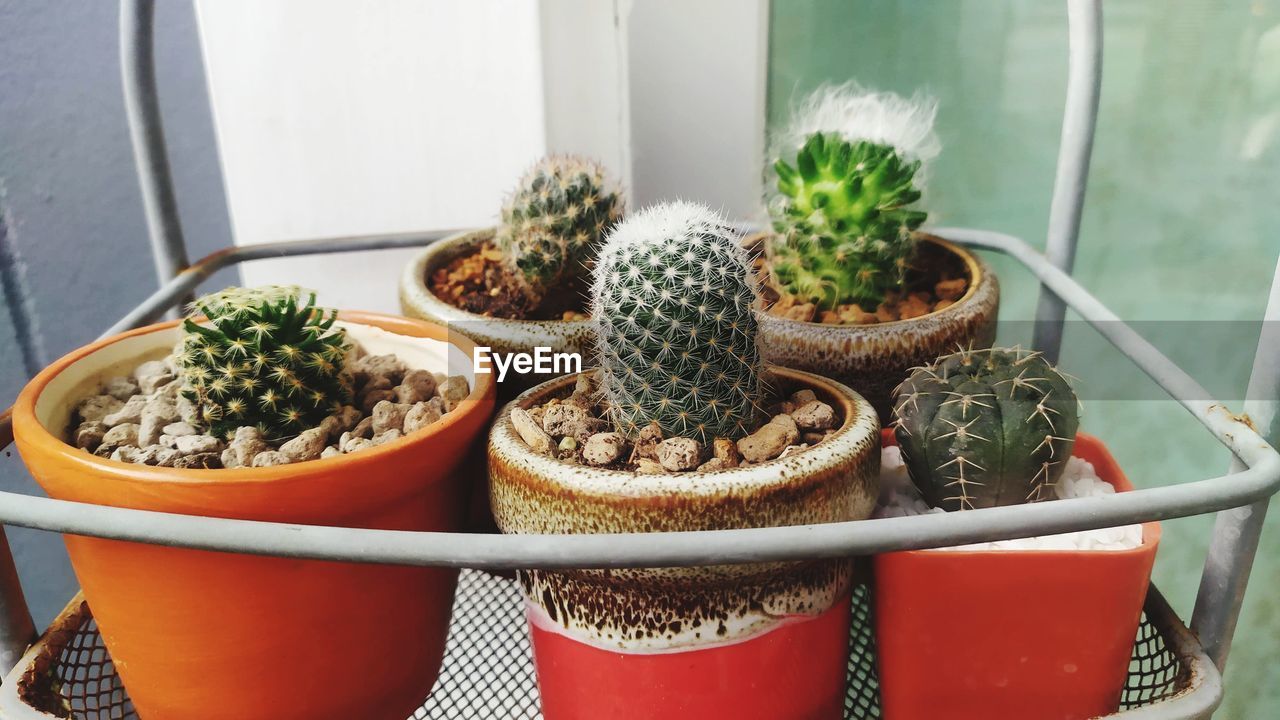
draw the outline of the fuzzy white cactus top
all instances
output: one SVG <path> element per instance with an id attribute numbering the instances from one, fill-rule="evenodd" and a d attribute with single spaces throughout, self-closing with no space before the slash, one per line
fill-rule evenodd
<path id="1" fill-rule="evenodd" d="M 933 129 L 938 106 L 936 98 L 920 92 L 907 99 L 892 92 L 875 92 L 851 82 L 840 85 L 825 85 L 818 88 L 797 106 L 788 125 L 774 135 L 770 150 L 770 158 L 792 158 L 813 132 L 837 133 L 849 142 L 864 140 L 893 146 L 906 160 L 920 160 L 925 166 L 940 153 L 941 145 Z"/>

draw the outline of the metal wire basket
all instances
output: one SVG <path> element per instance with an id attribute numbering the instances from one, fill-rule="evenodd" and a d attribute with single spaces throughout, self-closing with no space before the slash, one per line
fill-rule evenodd
<path id="1" fill-rule="evenodd" d="M 521 596 L 515 582 L 480 571 L 465 571 L 461 574 L 443 666 L 434 690 L 409 720 L 437 720 L 484 717 L 535 720 L 541 717 L 530 642 L 526 631 Z M 136 715 L 99 634 L 88 605 L 77 596 L 5 682 L 0 697 L 0 716 L 8 720 L 64 719 L 85 720 L 136 720 Z M 1135 643 L 1126 684 L 1118 703 L 1121 711 L 1182 699 L 1212 708 L 1221 693 L 1216 671 L 1156 590 L 1151 590 Z M 845 716 L 852 720 L 880 719 L 879 691 L 868 587 L 863 584 L 854 591 Z"/>

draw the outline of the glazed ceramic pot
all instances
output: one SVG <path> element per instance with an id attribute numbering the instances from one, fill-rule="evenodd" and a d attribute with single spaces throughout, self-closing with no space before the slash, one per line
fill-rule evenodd
<path id="1" fill-rule="evenodd" d="M 843 716 L 853 561 L 841 559 L 689 568 L 521 571 L 544 716 L 549 720 L 744 717 L 832 719 Z M 489 440 L 492 503 L 499 526 L 506 533 L 607 533 L 702 530 L 793 525 L 863 519 L 871 513 L 877 497 L 880 441 L 879 424 L 869 403 L 843 385 L 805 372 L 776 368 L 770 372 L 769 385 L 784 393 L 807 387 L 838 411 L 838 430 L 813 448 L 757 465 L 705 473 L 646 475 L 567 464 L 532 452 L 512 428 L 511 407 L 529 408 L 571 393 L 575 375 L 550 381 L 525 392 L 498 416 Z"/>
<path id="2" fill-rule="evenodd" d="M 966 249 L 935 236 L 923 236 L 917 253 L 931 263 L 951 268 L 954 275 L 967 277 L 969 281 L 965 294 L 949 307 L 916 318 L 868 325 L 838 325 L 792 320 L 765 312 L 760 312 L 760 347 L 766 360 L 777 365 L 804 370 L 840 381 L 863 395 L 874 407 L 885 424 L 891 419 L 892 390 L 905 378 L 910 368 L 934 361 L 938 356 L 963 348 L 988 348 L 994 343 L 999 302 L 998 279 L 984 261 Z"/>
<path id="3" fill-rule="evenodd" d="M 428 696 L 441 664 L 457 570 L 343 563 L 210 552 L 68 535 L 64 539 L 77 576 L 116 667 L 141 717 L 170 720 L 318 718 L 403 720 Z M 494 403 L 494 384 L 489 376 L 470 376 L 471 395 L 439 421 L 405 437 L 361 452 L 284 466 L 228 469 L 178 469 L 128 464 L 94 456 L 63 441 L 77 399 L 94 393 L 104 378 L 129 373 L 138 363 L 167 356 L 180 336 L 174 322 L 134 330 L 76 350 L 42 371 L 22 392 L 14 408 L 14 435 L 26 467 L 52 498 L 160 512 L 288 523 L 421 531 L 457 531 L 463 526 L 467 484 L 457 472 L 467 448 L 487 427 Z M 412 366 L 468 373 L 472 344 L 436 325 L 384 315 L 346 312 L 340 316 L 350 335 L 373 353 L 395 352 Z"/>
<path id="4" fill-rule="evenodd" d="M 1142 526 L 1142 545 L 1124 550 L 925 550 L 879 554 L 874 558 L 874 617 L 882 710 L 886 717 L 908 720 L 972 720 L 1007 719 L 1081 720 L 1116 712 L 1124 685 L 1160 536 L 1160 524 L 1150 521 Z M 1091 463 L 1100 478 L 1122 492 L 1134 489 L 1104 445 L 1096 438 L 1079 432 L 1072 454 Z M 885 444 L 893 444 L 892 433 L 886 433 Z"/>

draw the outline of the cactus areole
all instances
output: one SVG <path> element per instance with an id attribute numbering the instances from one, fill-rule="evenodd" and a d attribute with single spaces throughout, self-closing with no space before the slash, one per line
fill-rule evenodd
<path id="1" fill-rule="evenodd" d="M 189 317 L 183 324 L 183 336 L 175 353 L 182 383 L 181 395 L 196 406 L 199 420 L 216 436 L 229 437 L 238 426 L 256 425 L 270 441 L 285 440 L 318 423 L 352 398 L 351 379 L 344 366 L 349 347 L 344 330 L 334 325 L 338 311 L 315 307 L 315 293 L 305 295 L 298 287 L 270 286 L 258 288 L 232 288 L 197 299 L 192 311 L 208 318 L 207 325 Z"/>
<path id="2" fill-rule="evenodd" d="M 596 325 L 603 386 L 613 422 L 620 431 L 631 434 L 655 421 L 667 436 L 690 437 L 706 443 L 717 437 L 736 438 L 748 433 L 759 413 L 761 360 L 757 345 L 756 290 L 748 258 L 736 235 L 720 215 L 701 205 L 679 202 L 648 207 L 619 224 L 608 237 L 598 256 L 592 289 L 592 314 Z"/>
<path id="3" fill-rule="evenodd" d="M 1066 379 L 1035 352 L 1014 349 L 966 350 L 940 358 L 934 365 L 915 369 L 897 389 L 894 409 L 896 437 L 913 482 L 930 505 L 948 510 L 963 510 L 1049 500 L 1071 454 L 1078 425 L 1077 398 Z"/>
<path id="4" fill-rule="evenodd" d="M 500 225 L 495 238 L 506 265 L 532 299 L 539 301 L 548 290 L 567 280 L 584 274 L 607 231 L 623 215 L 624 199 L 618 187 L 608 179 L 603 167 L 596 162 L 572 156 L 550 156 L 540 161 L 525 174 L 502 208 Z"/>

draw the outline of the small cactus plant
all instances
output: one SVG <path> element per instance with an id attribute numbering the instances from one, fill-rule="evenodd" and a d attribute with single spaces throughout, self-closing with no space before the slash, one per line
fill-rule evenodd
<path id="1" fill-rule="evenodd" d="M 1049 365 L 1039 353 L 1000 348 L 985 350 L 966 350 L 940 358 L 935 364 L 915 369 L 895 392 L 895 434 L 910 476 L 927 503 L 948 510 L 963 510 L 1049 500 L 1071 454 L 1078 425 L 1078 399 L 1064 376 Z"/>
<path id="2" fill-rule="evenodd" d="M 678 202 L 652 206 L 617 224 L 599 253 L 591 293 L 603 387 L 614 425 L 631 436 L 653 421 L 669 436 L 690 437 L 706 443 L 717 437 L 736 438 L 746 433 L 758 414 L 762 390 L 755 314 L 756 290 L 747 254 L 722 216 L 699 204 Z"/>
<path id="3" fill-rule="evenodd" d="M 563 282 L 584 274 L 606 232 L 623 214 L 624 200 L 620 191 L 606 176 L 604 168 L 596 162 L 572 156 L 547 156 L 528 171 L 501 210 L 501 224 L 495 238 L 508 269 L 519 282 L 523 291 L 536 303 L 548 290 Z"/>
<path id="4" fill-rule="evenodd" d="M 230 437 L 239 426 L 257 426 L 270 441 L 286 440 L 315 425 L 352 398 L 351 378 L 344 368 L 349 347 L 344 329 L 335 326 L 336 311 L 315 307 L 315 293 L 307 293 L 305 303 L 298 287 L 267 286 L 258 288 L 232 288 L 200 298 L 193 305 L 193 314 L 183 322 L 183 335 L 175 354 L 182 382 L 181 395 L 196 406 L 199 421 L 217 437 Z M 209 323 L 197 322 L 195 315 L 205 315 Z"/>
<path id="5" fill-rule="evenodd" d="M 937 103 L 925 98 L 905 99 L 889 93 L 867 93 L 853 86 L 820 89 L 798 113 L 790 128 L 774 143 L 776 189 L 768 204 L 778 238 L 771 246 L 771 268 L 777 284 L 791 295 L 824 311 L 853 302 L 873 312 L 891 290 L 900 289 L 916 245 L 916 231 L 928 214 L 914 207 L 922 188 L 921 168 L 938 150 L 932 128 Z"/>

